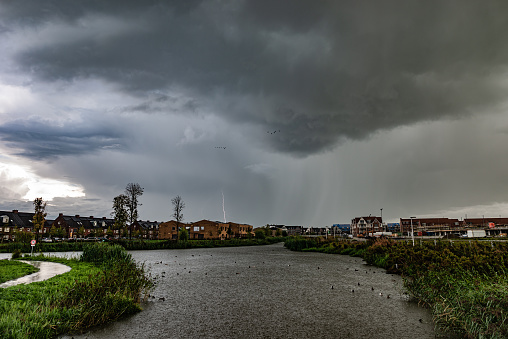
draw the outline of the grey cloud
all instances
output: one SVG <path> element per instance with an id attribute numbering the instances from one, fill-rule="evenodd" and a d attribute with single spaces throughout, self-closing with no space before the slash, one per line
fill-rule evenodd
<path id="1" fill-rule="evenodd" d="M 181 8 L 181 2 L 151 3 L 81 3 L 71 5 L 56 1 L 39 8 L 28 1 L 8 6 L 9 20 L 20 14 L 17 26 L 31 26 L 37 13 L 66 19 L 72 27 L 79 18 L 101 14 L 135 22 L 138 28 L 101 40 L 92 35 L 85 35 L 74 41 L 48 41 L 47 45 L 27 49 L 17 56 L 20 66 L 28 68 L 41 79 L 48 81 L 86 77 L 99 77 L 118 84 L 125 92 L 135 96 L 144 96 L 149 92 L 180 89 L 191 97 L 182 113 L 205 108 L 234 122 L 249 123 L 264 129 L 281 129 L 283 133 L 264 142 L 273 150 L 300 156 L 329 150 L 345 139 L 364 139 L 374 132 L 416 122 L 468 115 L 505 99 L 504 89 L 498 91 L 495 76 L 508 65 L 508 50 L 505 43 L 507 2 L 495 1 L 487 4 L 474 1 L 388 1 L 369 3 L 355 1 L 327 2 L 294 1 L 290 4 L 270 1 L 193 2 Z M 133 108 L 148 112 L 160 109 L 161 97 Z"/>
<path id="2" fill-rule="evenodd" d="M 80 155 L 95 152 L 102 149 L 123 148 L 123 143 L 122 136 L 109 126 L 97 127 L 82 125 L 75 125 L 71 123 L 59 126 L 50 121 L 38 120 L 20 120 L 8 122 L 0 126 L 0 139 L 4 141 L 10 147 L 17 150 L 16 155 L 37 160 L 53 160 L 58 157 L 73 155 Z"/>

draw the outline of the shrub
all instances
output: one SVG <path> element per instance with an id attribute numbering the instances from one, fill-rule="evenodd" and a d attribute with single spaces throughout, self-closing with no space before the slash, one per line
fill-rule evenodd
<path id="1" fill-rule="evenodd" d="M 14 259 L 21 258 L 22 256 L 22 251 L 19 249 L 17 249 L 13 251 L 12 255 L 12 259 Z"/>
<path id="2" fill-rule="evenodd" d="M 126 263 L 128 264 L 133 263 L 132 257 L 122 246 L 118 245 L 110 245 L 107 243 L 95 243 L 91 244 L 88 244 L 84 246 L 80 261 L 87 262 L 91 262 L 100 265 L 111 266 Z"/>

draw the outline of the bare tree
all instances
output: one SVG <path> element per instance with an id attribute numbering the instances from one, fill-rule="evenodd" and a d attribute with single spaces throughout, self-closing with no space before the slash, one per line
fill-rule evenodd
<path id="1" fill-rule="evenodd" d="M 142 196 L 144 189 L 137 183 L 130 183 L 126 186 L 125 193 L 128 198 L 127 208 L 128 212 L 129 230 L 129 239 L 131 239 L 132 233 L 132 226 L 134 222 L 138 220 L 138 212 L 137 207 L 143 205 L 138 202 L 138 196 Z"/>
<path id="2" fill-rule="evenodd" d="M 114 198 L 113 203 L 113 211 L 111 214 L 114 218 L 114 229 L 118 230 L 122 230 L 126 225 L 129 216 L 127 209 L 128 202 L 128 198 L 125 194 L 121 194 Z M 121 234 L 121 232 L 118 233 Z"/>
<path id="3" fill-rule="evenodd" d="M 39 237 L 39 234 L 43 229 L 46 219 L 44 218 L 48 215 L 45 211 L 46 206 L 46 202 L 43 201 L 42 196 L 41 198 L 37 198 L 33 201 L 34 209 L 33 222 L 34 232 L 35 230 L 37 241 Z"/>
<path id="4" fill-rule="evenodd" d="M 175 218 L 177 225 L 177 235 L 179 236 L 179 228 L 180 223 L 183 219 L 183 214 L 182 212 L 185 207 L 185 204 L 182 198 L 178 195 L 176 197 L 171 200 L 173 205 L 173 217 Z"/>

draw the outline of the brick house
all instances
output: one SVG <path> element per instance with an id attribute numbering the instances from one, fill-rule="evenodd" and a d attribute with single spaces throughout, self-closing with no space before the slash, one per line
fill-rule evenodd
<path id="1" fill-rule="evenodd" d="M 415 235 L 445 235 L 451 233 L 460 231 L 460 223 L 458 219 L 442 218 L 400 218 L 400 232 L 405 235 L 411 235 L 411 221 Z"/>
<path id="2" fill-rule="evenodd" d="M 15 239 L 15 231 L 25 232 L 29 232 L 33 233 L 33 220 L 34 212 L 20 212 L 17 210 L 10 211 L 0 211 L 0 241 L 10 241 Z M 47 234 L 50 228 L 53 221 L 47 219 L 43 227 L 42 231 L 42 235 Z"/>
<path id="3" fill-rule="evenodd" d="M 376 232 L 382 232 L 383 230 L 382 218 L 374 216 L 358 217 L 351 220 L 351 232 L 353 236 L 367 236 Z"/>
<path id="4" fill-rule="evenodd" d="M 79 215 L 70 216 L 60 213 L 51 225 L 57 228 L 64 228 L 68 238 L 91 237 L 101 237 L 106 236 L 108 228 L 113 230 L 114 220 L 104 217 L 100 218 L 96 218 L 92 216 L 88 217 L 82 217 Z M 79 235 L 80 231 L 83 231 L 83 235 Z"/>
<path id="5" fill-rule="evenodd" d="M 139 231 L 140 234 L 140 238 L 145 239 L 149 239 L 151 240 L 158 239 L 159 227 L 160 223 L 156 221 L 151 222 L 150 220 L 144 221 L 140 220 L 133 223 L 133 231 Z"/>
<path id="6" fill-rule="evenodd" d="M 225 223 L 207 220 L 201 220 L 193 223 L 180 223 L 179 228 L 185 227 L 187 230 L 189 235 L 189 239 L 218 239 L 241 238 L 245 238 L 252 234 L 252 226 L 250 225 L 234 223 L 231 222 Z M 177 239 L 177 233 L 178 233 L 176 221 L 172 220 L 159 225 L 159 239 Z"/>
<path id="7" fill-rule="evenodd" d="M 223 236 L 225 236 L 225 238 L 246 238 L 252 235 L 253 233 L 253 226 L 245 224 L 241 224 L 230 222 L 228 223 L 218 223 L 221 228 L 221 240 Z M 226 234 L 224 235 L 224 229 Z"/>
<path id="8" fill-rule="evenodd" d="M 173 239 L 177 239 L 178 235 L 178 228 L 185 227 L 189 226 L 187 225 L 189 224 L 180 222 L 177 228 L 177 223 L 175 220 L 173 220 L 159 224 L 158 239 L 165 240 Z"/>

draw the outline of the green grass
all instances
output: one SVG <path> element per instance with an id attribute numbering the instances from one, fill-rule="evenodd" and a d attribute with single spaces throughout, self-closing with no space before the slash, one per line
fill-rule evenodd
<path id="1" fill-rule="evenodd" d="M 0 283 L 19 278 L 23 276 L 37 272 L 39 270 L 33 266 L 28 264 L 16 261 L 8 260 L 0 260 Z"/>
<path id="2" fill-rule="evenodd" d="M 139 301 L 150 289 L 153 285 L 145 274 L 144 267 L 135 264 L 128 255 L 119 254 L 124 260 L 118 261 L 118 265 L 111 265 L 112 260 L 117 260 L 118 256 L 104 256 L 103 252 L 118 253 L 124 252 L 121 248 L 97 247 L 95 245 L 83 250 L 89 254 L 80 260 L 73 259 L 49 258 L 40 256 L 32 259 L 37 260 L 44 260 L 62 263 L 71 267 L 71 271 L 42 282 L 14 286 L 0 290 L 0 333 L 2 338 L 52 338 L 59 334 L 71 332 L 79 332 L 89 327 L 109 322 L 132 313 L 140 311 Z M 103 259 L 96 260 L 97 256 Z"/>

